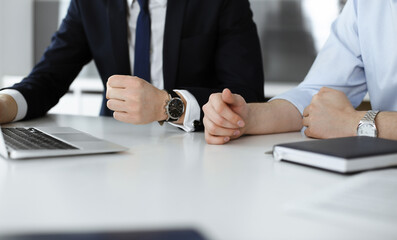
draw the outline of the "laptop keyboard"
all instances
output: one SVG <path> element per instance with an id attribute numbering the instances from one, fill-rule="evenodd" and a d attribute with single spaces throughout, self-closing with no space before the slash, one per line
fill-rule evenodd
<path id="1" fill-rule="evenodd" d="M 77 148 L 59 140 L 44 133 L 34 128 L 2 128 L 4 139 L 7 146 L 13 149 L 18 150 L 27 150 L 50 149 L 55 150 L 64 149 L 77 149 Z"/>

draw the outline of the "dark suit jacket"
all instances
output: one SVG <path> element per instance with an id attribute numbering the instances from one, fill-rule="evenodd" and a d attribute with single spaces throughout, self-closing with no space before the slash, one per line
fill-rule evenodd
<path id="1" fill-rule="evenodd" d="M 207 101 L 211 93 L 218 92 L 227 87 L 235 93 L 239 93 L 249 102 L 262 101 L 264 97 L 263 86 L 264 80 L 260 47 L 248 0 L 168 0 L 164 35 L 163 62 L 164 85 L 166 89 L 186 89 L 194 95 L 202 107 Z M 50 45 L 39 62 L 25 80 L 11 87 L 20 91 L 27 100 L 28 108 L 27 119 L 44 115 L 49 109 L 53 107 L 68 90 L 69 86 L 81 70 L 83 66 L 93 59 L 96 65 L 105 87 L 108 78 L 114 74 L 131 75 L 129 56 L 127 15 L 126 0 L 72 0 L 67 14 L 60 28 L 53 37 Z M 111 115 L 111 111 L 106 106 L 105 98 L 101 110 L 101 115 Z"/>

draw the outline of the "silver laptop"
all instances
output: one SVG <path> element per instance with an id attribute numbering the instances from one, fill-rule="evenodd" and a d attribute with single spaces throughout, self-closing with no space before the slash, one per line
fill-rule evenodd
<path id="1" fill-rule="evenodd" d="M 0 125 L 0 155 L 5 158 L 14 159 L 36 158 L 43 157 L 75 155 L 117 152 L 128 150 L 127 148 L 92 136 L 72 128 L 64 127 L 40 127 L 34 128 L 30 127 L 16 128 L 18 127 L 2 128 Z"/>

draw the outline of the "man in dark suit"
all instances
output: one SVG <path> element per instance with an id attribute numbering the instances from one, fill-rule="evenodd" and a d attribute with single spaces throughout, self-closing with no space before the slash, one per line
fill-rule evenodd
<path id="1" fill-rule="evenodd" d="M 135 124 L 144 124 L 156 121 L 168 121 L 189 131 L 197 130 L 197 124 L 203 116 L 201 109 L 212 93 L 220 91 L 226 87 L 243 96 L 250 102 L 263 100 L 263 73 L 259 42 L 248 0 L 102 0 L 94 1 L 72 0 L 67 15 L 41 60 L 23 81 L 0 92 L 0 122 L 5 122 L 42 116 L 60 100 L 84 65 L 94 59 L 105 88 L 104 97 L 100 114 L 106 116 L 113 116 L 118 120 Z"/>

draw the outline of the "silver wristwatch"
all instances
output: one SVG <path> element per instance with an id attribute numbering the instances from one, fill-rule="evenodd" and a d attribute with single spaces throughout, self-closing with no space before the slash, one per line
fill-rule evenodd
<path id="1" fill-rule="evenodd" d="M 377 115 L 380 112 L 377 110 L 371 110 L 369 111 L 368 111 L 362 119 L 361 119 L 357 128 L 357 136 L 365 136 L 376 137 L 378 136 L 377 127 L 376 129 L 375 119 Z"/>

